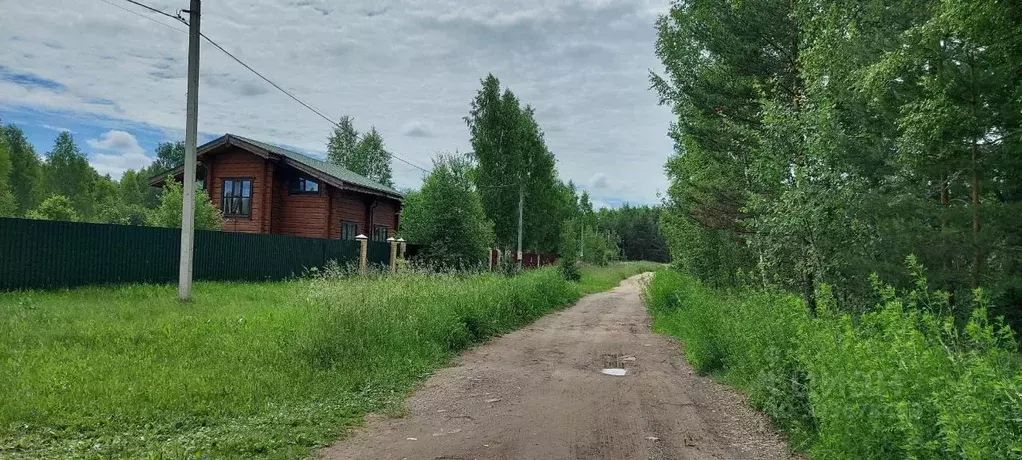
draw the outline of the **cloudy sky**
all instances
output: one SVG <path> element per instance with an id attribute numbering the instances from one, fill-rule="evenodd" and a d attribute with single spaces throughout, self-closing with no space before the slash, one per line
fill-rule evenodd
<path id="1" fill-rule="evenodd" d="M 649 90 L 648 71 L 660 68 L 653 53 L 655 18 L 667 8 L 667 0 L 345 0 L 207 0 L 203 6 L 202 31 L 256 69 L 334 119 L 348 113 L 361 131 L 375 125 L 393 153 L 425 166 L 436 151 L 471 151 L 464 118 L 482 77 L 491 71 L 525 102 L 533 105 L 550 149 L 557 155 L 560 176 L 590 190 L 597 205 L 641 204 L 658 202 L 657 192 L 667 187 L 661 168 L 672 147 L 666 132 L 672 117 Z M 59 130 L 70 130 L 96 170 L 117 177 L 126 169 L 146 166 L 157 142 L 183 139 L 187 40 L 185 26 L 120 0 L 0 0 L 0 121 L 21 125 L 40 154 L 47 152 Z M 331 126 L 264 82 L 206 43 L 202 44 L 199 127 L 202 142 L 230 132 L 322 156 Z M 418 187 L 422 172 L 395 161 L 395 176 L 398 187 Z M 188 6 L 187 0 L 143 0 L 162 11 L 175 12 Z"/>

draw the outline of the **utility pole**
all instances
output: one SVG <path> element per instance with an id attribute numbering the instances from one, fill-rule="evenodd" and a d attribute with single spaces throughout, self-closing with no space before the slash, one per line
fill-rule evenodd
<path id="1" fill-rule="evenodd" d="M 523 218 L 524 196 L 524 184 L 521 184 L 519 192 L 518 223 L 517 256 L 518 254 L 518 267 L 520 270 L 523 266 L 523 253 L 522 249 L 523 239 Z"/>
<path id="2" fill-rule="evenodd" d="M 189 40 L 186 113 L 185 156 L 183 178 L 183 196 L 179 280 L 179 298 L 183 301 L 190 300 L 193 270 L 195 182 L 196 164 L 198 101 L 200 35 L 200 0 L 191 0 L 189 12 Z"/>
<path id="3" fill-rule="evenodd" d="M 584 232 L 585 228 L 584 225 L 584 221 L 580 220 L 580 239 L 579 241 L 580 245 L 580 249 L 579 258 L 580 260 L 584 259 Z"/>

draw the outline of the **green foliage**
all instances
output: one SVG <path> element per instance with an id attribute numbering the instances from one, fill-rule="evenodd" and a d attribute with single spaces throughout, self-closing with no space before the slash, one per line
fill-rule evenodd
<path id="1" fill-rule="evenodd" d="M 425 178 L 421 191 L 408 194 L 404 203 L 400 236 L 410 242 L 423 245 L 420 257 L 428 265 L 450 268 L 461 268 L 485 264 L 493 239 L 492 223 L 488 221 L 482 207 L 481 200 L 469 176 L 472 166 L 467 157 L 441 154 L 434 159 L 432 172 Z"/>
<path id="2" fill-rule="evenodd" d="M 670 262 L 670 256 L 666 238 L 661 229 L 661 208 L 657 207 L 643 206 L 636 207 L 626 204 L 616 209 L 600 209 L 597 215 L 598 227 L 602 232 L 609 232 L 617 238 L 617 245 L 621 250 L 620 257 L 625 260 L 640 260 L 660 262 Z"/>
<path id="3" fill-rule="evenodd" d="M 568 259 L 602 266 L 619 259 L 620 250 L 617 237 L 612 232 L 599 230 L 585 222 L 593 220 L 591 211 L 587 219 L 585 214 L 567 220 L 562 226 L 562 234 L 559 252 L 562 259 Z"/>
<path id="4" fill-rule="evenodd" d="M 159 172 L 157 166 L 151 166 L 137 171 L 130 169 L 124 172 L 118 185 L 120 200 L 125 204 L 131 206 L 137 206 L 145 208 L 155 208 L 159 202 L 159 189 L 150 186 L 150 180 L 154 174 Z"/>
<path id="5" fill-rule="evenodd" d="M 172 177 L 168 176 L 164 186 L 159 205 L 149 213 L 146 219 L 146 223 L 151 226 L 162 227 L 181 227 L 183 199 L 183 185 L 175 181 Z M 222 229 L 224 220 L 220 212 L 213 203 L 206 192 L 196 185 L 195 200 L 195 229 L 218 230 Z M 114 215 L 121 217 L 126 213 L 130 215 L 131 207 L 127 211 L 117 210 L 109 211 Z"/>
<path id="6" fill-rule="evenodd" d="M 683 339 L 686 358 L 701 373 L 714 373 L 744 390 L 755 404 L 789 432 L 796 447 L 818 458 L 850 459 L 955 458 L 1016 458 L 1022 450 L 1022 398 L 1022 373 L 1012 332 L 998 321 L 990 319 L 982 299 L 962 329 L 955 326 L 946 294 L 929 292 L 919 267 L 911 260 L 913 287 L 900 293 L 874 279 L 874 287 L 879 303 L 857 319 L 836 310 L 829 288 L 820 288 L 818 314 L 812 317 L 800 299 L 788 295 L 745 290 L 726 292 L 709 289 L 689 276 L 672 270 L 658 271 L 645 296 L 655 320 L 655 328 Z"/>
<path id="7" fill-rule="evenodd" d="M 356 148 L 358 144 L 359 136 L 359 132 L 354 128 L 353 118 L 349 116 L 342 116 L 338 122 L 338 126 L 334 128 L 328 140 L 327 151 L 328 160 L 332 163 L 346 167 L 352 160 L 356 154 Z"/>
<path id="8" fill-rule="evenodd" d="M 0 133 L 4 138 L 10 153 L 11 165 L 10 179 L 9 183 L 17 206 L 17 215 L 22 215 L 40 204 L 44 197 L 42 178 L 42 164 L 34 149 L 25 136 L 22 130 L 13 124 L 0 127 Z"/>
<path id="9" fill-rule="evenodd" d="M 10 185 L 10 178 L 12 169 L 11 154 L 5 137 L 0 131 L 0 217 L 14 216 L 17 211 L 17 204 Z M 0 125 L 1 130 L 3 125 Z"/>
<path id="10" fill-rule="evenodd" d="M 972 307 L 972 289 L 986 285 L 995 311 L 1022 319 L 1022 254 L 1018 250 L 1022 233 L 1022 186 L 1014 179 L 1022 168 L 1022 85 L 1016 64 L 1022 59 L 1022 19 L 1010 2 L 839 0 L 753 1 L 696 0 L 677 3 L 657 21 L 657 52 L 665 71 L 651 76 L 654 89 L 678 117 L 670 132 L 676 147 L 665 168 L 670 182 L 661 223 L 675 263 L 708 284 L 733 287 L 754 280 L 757 284 L 800 292 L 810 307 L 819 284 L 830 284 L 840 308 L 856 312 L 873 297 L 867 276 L 875 271 L 902 289 L 913 282 L 898 269 L 904 257 L 913 252 L 930 268 L 932 282 L 950 292 L 954 309 L 964 318 Z"/>
<path id="11" fill-rule="evenodd" d="M 0 217 L 11 217 L 17 215 L 17 202 L 11 190 L 7 189 L 8 190 L 0 190 Z"/>
<path id="12" fill-rule="evenodd" d="M 103 202 L 99 205 L 95 221 L 101 223 L 107 223 L 125 225 L 146 225 L 149 218 L 149 210 L 137 204 L 129 204 L 119 200 L 114 199 Z"/>
<path id="13" fill-rule="evenodd" d="M 573 282 L 581 282 L 582 274 L 576 261 L 567 257 L 561 257 L 558 261 L 558 269 L 561 275 L 566 281 Z"/>
<path id="14" fill-rule="evenodd" d="M 493 222 L 497 247 L 517 248 L 519 198 L 524 198 L 523 248 L 541 251 L 552 251 L 558 246 L 561 233 L 560 224 L 569 216 L 564 185 L 557 180 L 556 159 L 546 146 L 544 135 L 535 119 L 535 110 L 527 104 L 523 109 L 519 100 L 510 89 L 501 90 L 500 81 L 490 73 L 482 82 L 482 87 L 472 101 L 470 113 L 465 119 L 469 128 L 476 167 L 474 177 L 487 216 Z"/>
<path id="15" fill-rule="evenodd" d="M 393 187 L 391 163 L 391 154 L 385 149 L 383 138 L 374 127 L 371 127 L 370 132 L 366 133 L 358 143 L 355 152 L 355 156 L 346 165 L 350 170 L 387 186 Z"/>
<path id="16" fill-rule="evenodd" d="M 496 271 L 504 276 L 509 277 L 517 276 L 524 271 L 510 254 L 502 253 L 501 257 L 497 262 Z"/>
<path id="17" fill-rule="evenodd" d="M 72 135 L 66 131 L 62 131 L 56 139 L 54 147 L 48 154 L 44 166 L 45 188 L 48 195 L 60 195 L 70 199 L 77 214 L 86 219 L 90 218 L 94 211 L 96 186 L 98 175 L 88 162 L 85 156 L 76 144 Z"/>
<path id="18" fill-rule="evenodd" d="M 32 219 L 76 222 L 81 218 L 76 211 L 73 202 L 68 197 L 61 195 L 53 195 L 42 202 L 39 207 L 26 213 L 26 217 Z"/>
<path id="19" fill-rule="evenodd" d="M 510 279 L 499 275 L 402 275 L 394 277 L 315 278 L 283 283 L 198 283 L 188 306 L 178 302 L 175 287 L 146 285 L 0 294 L 0 389 L 0 456 L 7 458 L 300 458 L 361 423 L 365 413 L 393 408 L 425 375 L 447 364 L 455 353 L 571 304 L 583 293 L 608 289 L 646 266 L 620 265 L 586 272 L 583 284 L 566 283 L 554 269 L 540 269 Z"/>
<path id="20" fill-rule="evenodd" d="M 361 138 L 353 123 L 353 117 L 343 115 L 328 140 L 327 151 L 328 161 L 340 165 L 356 173 L 385 185 L 393 187 L 391 160 L 391 155 L 385 148 L 383 138 L 374 127 Z"/>
<path id="21" fill-rule="evenodd" d="M 151 165 L 151 172 L 155 175 L 165 173 L 184 165 L 185 145 L 181 140 L 176 142 L 160 142 L 155 149 L 156 158 L 155 162 Z"/>

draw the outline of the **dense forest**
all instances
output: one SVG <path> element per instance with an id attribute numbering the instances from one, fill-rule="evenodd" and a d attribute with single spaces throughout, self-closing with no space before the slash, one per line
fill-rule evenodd
<path id="1" fill-rule="evenodd" d="M 656 51 L 666 70 L 651 75 L 653 88 L 678 117 L 670 132 L 677 150 L 666 166 L 671 184 L 661 219 L 675 262 L 711 286 L 771 285 L 799 292 L 813 309 L 820 285 L 829 284 L 841 307 L 852 311 L 872 304 L 870 274 L 901 287 L 912 286 L 904 261 L 915 254 L 934 286 L 948 292 L 959 315 L 970 309 L 976 288 L 982 287 L 997 313 L 1008 315 L 1017 326 L 1022 318 L 1022 82 L 1022 9 L 1013 1 L 762 0 L 695 0 L 678 2 L 658 21 Z"/>

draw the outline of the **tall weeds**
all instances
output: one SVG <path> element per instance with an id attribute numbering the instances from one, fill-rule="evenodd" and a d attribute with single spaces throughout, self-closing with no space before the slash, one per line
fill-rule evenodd
<path id="1" fill-rule="evenodd" d="M 313 276 L 287 283 L 199 283 L 192 303 L 179 303 L 171 286 L 130 286 L 0 294 L 0 458 L 148 458 L 296 458 L 316 445 L 336 439 L 346 427 L 358 423 L 365 412 L 389 408 L 417 382 L 465 348 L 514 329 L 577 300 L 584 293 L 608 288 L 649 266 L 632 264 L 585 270 L 583 284 L 567 283 L 554 268 L 526 272 L 514 277 L 487 273 L 425 274 L 353 276 L 337 266 L 331 276 Z"/>
<path id="2" fill-rule="evenodd" d="M 713 373 L 744 390 L 752 403 L 772 417 L 778 425 L 788 431 L 795 447 L 818 459 L 894 459 L 915 458 L 1022 459 L 1022 371 L 1014 335 L 1002 322 L 988 317 L 982 293 L 978 292 L 976 309 L 963 327 L 948 314 L 946 296 L 928 291 L 920 268 L 911 264 L 917 283 L 910 292 L 897 292 L 874 279 L 879 303 L 857 318 L 837 311 L 825 287 L 819 296 L 821 302 L 817 317 L 810 316 L 799 299 L 786 294 L 745 291 L 727 293 L 710 289 L 675 271 L 658 271 L 645 296 L 659 330 L 682 338 L 686 359 L 701 373 Z"/>

